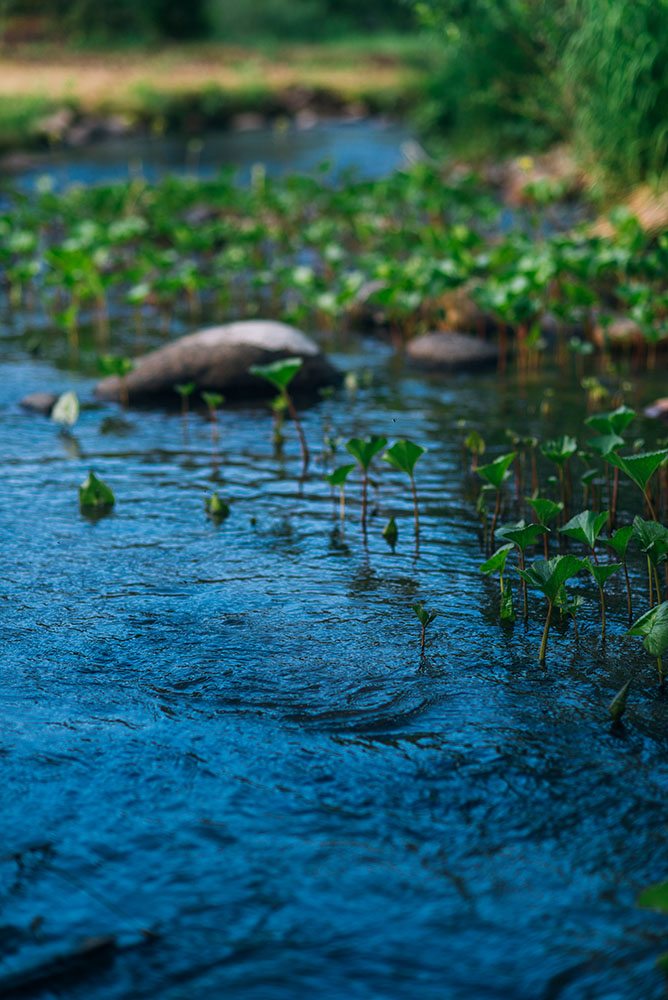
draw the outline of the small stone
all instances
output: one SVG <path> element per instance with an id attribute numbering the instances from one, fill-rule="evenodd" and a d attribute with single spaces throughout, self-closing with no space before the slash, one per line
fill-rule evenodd
<path id="1" fill-rule="evenodd" d="M 664 397 L 656 400 L 644 409 L 644 415 L 651 419 L 661 419 L 668 420 L 668 397 Z"/>
<path id="2" fill-rule="evenodd" d="M 50 392 L 36 392 L 27 395 L 20 400 L 20 406 L 29 411 L 41 414 L 45 416 L 50 416 L 53 407 L 58 399 L 58 395 Z"/>
<path id="3" fill-rule="evenodd" d="M 478 337 L 456 332 L 435 332 L 420 336 L 409 342 L 406 349 L 407 356 L 415 365 L 428 370 L 449 372 L 474 369 L 493 366 L 498 361 L 498 351 L 495 345 Z"/>

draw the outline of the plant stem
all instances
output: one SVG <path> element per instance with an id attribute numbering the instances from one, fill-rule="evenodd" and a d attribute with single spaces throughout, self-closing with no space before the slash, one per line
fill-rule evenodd
<path id="1" fill-rule="evenodd" d="M 410 480 L 413 500 L 414 512 L 414 518 L 416 542 L 419 538 L 420 527 L 419 522 L 419 510 L 417 492 L 414 477 L 410 475 Z"/>
<path id="2" fill-rule="evenodd" d="M 659 683 L 662 687 L 664 683 L 664 676 L 662 658 L 661 656 L 657 656 L 657 666 L 659 679 Z"/>
<path id="3" fill-rule="evenodd" d="M 490 529 L 489 540 L 489 550 L 493 547 L 496 526 L 500 512 L 501 504 L 501 491 L 499 488 L 496 492 L 496 500 L 494 512 Z"/>
<path id="4" fill-rule="evenodd" d="M 363 468 L 362 498 L 362 526 L 364 534 L 366 534 L 367 508 L 368 479 L 367 474 L 367 470 Z"/>
<path id="5" fill-rule="evenodd" d="M 545 667 L 546 655 L 546 649 L 553 608 L 553 602 L 548 600 L 548 610 L 541 642 L 539 657 L 539 663 Z"/>
<path id="6" fill-rule="evenodd" d="M 299 438 L 302 454 L 302 476 L 306 475 L 310 459 L 310 455 L 303 428 L 293 402 L 290 396 L 286 393 L 286 400 L 289 414 L 295 425 Z"/>
<path id="7" fill-rule="evenodd" d="M 601 638 L 602 642 L 605 642 L 606 634 L 606 609 L 604 592 L 602 587 L 599 587 L 600 602 L 601 608 Z"/>
<path id="8" fill-rule="evenodd" d="M 632 599 L 629 575 L 626 560 L 623 560 L 623 567 L 625 579 L 627 598 L 627 606 L 629 623 L 632 623 Z"/>

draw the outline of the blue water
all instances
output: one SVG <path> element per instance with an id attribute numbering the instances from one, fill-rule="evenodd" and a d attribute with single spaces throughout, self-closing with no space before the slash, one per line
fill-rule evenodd
<path id="1" fill-rule="evenodd" d="M 543 610 L 536 600 L 530 623 L 505 631 L 496 624 L 497 586 L 481 580 L 473 486 L 461 462 L 462 414 L 498 449 L 507 425 L 546 434 L 580 427 L 576 381 L 549 373 L 526 386 L 494 374 L 442 379 L 414 375 L 379 342 L 351 338 L 327 344 L 340 366 L 373 373 L 372 384 L 322 402 L 303 414 L 314 457 L 311 476 L 300 484 L 297 442 L 289 427 L 283 461 L 271 452 L 271 417 L 263 405 L 222 411 L 219 455 L 213 455 L 210 424 L 192 413 L 186 430 L 177 412 L 130 412 L 119 429 L 113 405 L 86 408 L 70 439 L 45 419 L 20 410 L 17 399 L 34 388 L 74 389 L 90 400 L 92 381 L 6 346 L 0 370 L 0 523 L 3 541 L 0 731 L 2 846 L 0 853 L 0 980 L 76 948 L 84 937 L 112 934 L 119 947 L 113 962 L 27 992 L 40 1000 L 188 1000 L 192 997 L 477 1000 L 649 1000 L 665 995 L 654 961 L 668 939 L 668 921 L 635 906 L 638 891 L 667 875 L 668 707 L 656 688 L 654 668 L 636 640 L 624 639 L 623 592 L 613 584 L 607 647 L 600 649 L 596 601 L 589 588 L 577 644 L 569 627 L 553 629 L 546 672 L 535 663 Z M 401 477 L 379 466 L 367 547 L 359 525 L 359 480 L 350 477 L 345 531 L 322 475 L 322 439 L 372 432 L 412 438 L 429 446 L 417 476 L 423 514 L 420 554 L 415 555 L 410 498 Z M 77 488 L 91 466 L 117 492 L 113 515 L 93 523 L 78 512 Z M 630 674 L 634 679 L 625 731 L 611 733 L 606 705 Z M 409 606 L 418 598 L 441 613 L 430 628 L 427 664 L 419 662 L 418 626 Z M 213 485 L 233 504 L 229 519 L 217 527 L 204 516 L 204 498 Z M 401 536 L 394 556 L 380 535 L 389 514 L 396 515 Z M 550 412 L 540 415 L 545 386 L 558 390 Z"/>

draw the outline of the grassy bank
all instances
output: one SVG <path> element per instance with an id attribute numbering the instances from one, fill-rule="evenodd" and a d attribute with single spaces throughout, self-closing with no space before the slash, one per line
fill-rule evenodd
<path id="1" fill-rule="evenodd" d="M 0 149 L 31 148 L 67 139 L 65 126 L 84 118 L 116 116 L 116 126 L 190 130 L 227 124 L 237 113 L 254 112 L 268 115 L 293 114 L 300 110 L 331 111 L 404 112 L 416 102 L 429 62 L 430 47 L 420 36 L 384 36 L 315 45 L 300 44 L 280 46 L 268 44 L 251 47 L 205 44 L 91 51 L 65 51 L 30 45 L 0 56 Z M 57 111 L 67 111 L 60 122 L 54 116 Z"/>

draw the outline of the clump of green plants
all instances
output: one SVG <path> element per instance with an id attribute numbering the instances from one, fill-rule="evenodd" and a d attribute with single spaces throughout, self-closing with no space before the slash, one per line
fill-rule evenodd
<path id="1" fill-rule="evenodd" d="M 499 615 L 501 621 L 510 622 L 515 621 L 515 614 L 512 590 L 504 580 L 505 567 L 509 555 L 513 550 L 514 546 L 513 542 L 508 542 L 495 551 L 490 558 L 480 566 L 480 572 L 490 577 L 494 573 L 499 573 L 500 601 Z"/>
<path id="2" fill-rule="evenodd" d="M 547 647 L 549 631 L 552 621 L 553 610 L 567 581 L 578 574 L 584 567 L 583 561 L 572 555 L 559 555 L 547 560 L 541 559 L 536 561 L 526 569 L 519 571 L 524 580 L 532 587 L 541 591 L 547 601 L 547 613 L 539 653 L 539 663 L 544 666 L 546 662 Z"/>

